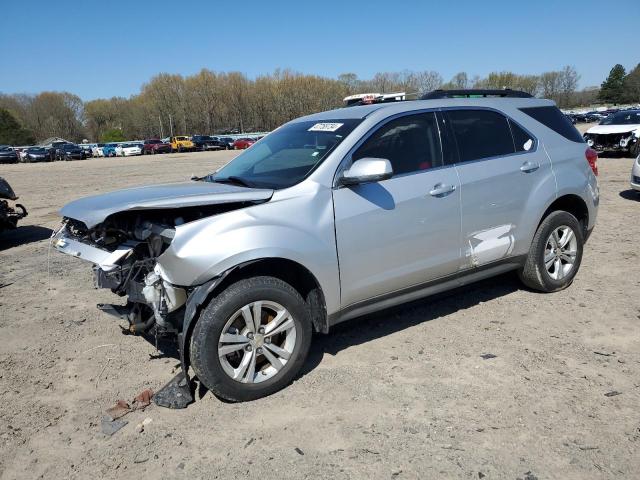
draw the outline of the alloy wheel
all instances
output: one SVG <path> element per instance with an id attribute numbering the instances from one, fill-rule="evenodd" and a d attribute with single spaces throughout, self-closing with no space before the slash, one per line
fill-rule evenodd
<path id="1" fill-rule="evenodd" d="M 578 246 L 576 236 L 573 230 L 565 224 L 553 230 L 546 243 L 544 255 L 544 262 L 547 272 L 552 279 L 557 280 L 561 280 L 571 273 L 574 267 L 578 250 Z"/>
<path id="2" fill-rule="evenodd" d="M 269 379 L 278 374 L 286 364 L 293 353 L 296 343 L 296 329 L 294 319 L 286 308 L 276 302 L 261 300 L 246 305 L 235 312 L 226 323 L 219 338 L 218 347 L 218 356 L 224 372 L 233 379 L 242 383 L 259 383 Z"/>

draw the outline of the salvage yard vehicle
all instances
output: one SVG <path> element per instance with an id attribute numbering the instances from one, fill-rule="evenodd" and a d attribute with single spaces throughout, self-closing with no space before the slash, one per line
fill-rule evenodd
<path id="1" fill-rule="evenodd" d="M 25 153 L 23 161 L 27 163 L 42 162 L 47 162 L 55 160 L 55 153 L 53 149 L 49 149 L 42 147 L 30 147 L 25 150 Z"/>
<path id="2" fill-rule="evenodd" d="M 142 148 L 141 144 L 137 143 L 125 143 L 116 147 L 116 152 L 117 156 L 135 156 L 142 155 Z"/>
<path id="3" fill-rule="evenodd" d="M 102 148 L 103 156 L 106 157 L 115 157 L 116 155 L 116 149 L 122 144 L 116 143 L 106 143 Z"/>
<path id="4" fill-rule="evenodd" d="M 148 139 L 143 142 L 142 153 L 147 154 L 170 153 L 172 148 L 170 144 L 162 142 L 162 140 L 158 139 Z"/>
<path id="5" fill-rule="evenodd" d="M 189 136 L 175 136 L 170 138 L 170 143 L 172 151 L 182 152 L 185 151 L 190 151 L 194 149 L 194 145 Z"/>
<path id="6" fill-rule="evenodd" d="M 632 157 L 640 156 L 640 110 L 623 110 L 612 114 L 600 121 L 599 125 L 592 127 L 584 134 L 584 138 L 588 145 L 598 152 L 611 151 L 618 151 L 623 152 Z"/>
<path id="7" fill-rule="evenodd" d="M 8 201 L 15 202 L 18 198 L 9 184 L 4 178 L 0 177 L 0 233 L 6 230 L 15 229 L 19 220 L 27 216 L 27 212 L 24 206 L 20 204 L 15 204 L 15 208 L 11 206 Z"/>
<path id="8" fill-rule="evenodd" d="M 105 145 L 104 143 L 99 143 L 97 144 L 93 144 L 92 151 L 92 156 L 95 157 L 105 157 L 103 149 Z"/>
<path id="9" fill-rule="evenodd" d="M 216 172 L 191 182 L 133 188 L 76 200 L 60 209 L 64 221 L 52 240 L 56 250 L 93 263 L 96 284 L 128 299 L 125 305 L 100 305 L 103 310 L 129 322 L 129 331 L 176 336 L 183 369 L 176 381 L 183 399 L 191 399 L 190 367 L 203 385 L 222 398 L 233 401 L 253 400 L 278 391 L 298 376 L 309 351 L 313 331 L 327 333 L 339 322 L 514 270 L 529 288 L 548 293 L 569 287 L 580 267 L 584 245 L 595 224 L 598 208 L 597 155 L 553 102 L 512 90 L 483 91 L 435 91 L 419 100 L 349 107 L 299 118 L 282 126 Z"/>
<path id="10" fill-rule="evenodd" d="M 235 140 L 233 143 L 233 149 L 237 150 L 241 150 L 246 149 L 253 145 L 256 141 L 255 139 L 249 138 L 242 138 Z"/>
<path id="11" fill-rule="evenodd" d="M 93 146 L 95 145 L 89 144 L 80 144 L 79 146 L 83 152 L 84 154 L 84 158 L 92 158 L 93 156 Z"/>
<path id="12" fill-rule="evenodd" d="M 640 194 L 640 156 L 639 154 L 634 162 L 632 168 L 630 185 L 632 189 L 637 190 Z"/>
<path id="13" fill-rule="evenodd" d="M 85 153 L 78 145 L 70 143 L 66 143 L 59 146 L 55 151 L 55 159 L 67 161 L 72 160 L 81 160 L 86 158 Z"/>
<path id="14" fill-rule="evenodd" d="M 210 136 L 204 135 L 195 135 L 191 137 L 195 150 L 202 151 L 214 150 L 218 150 L 225 149 L 226 145 L 215 138 Z"/>
<path id="15" fill-rule="evenodd" d="M 18 163 L 19 159 L 18 153 L 9 145 L 0 145 L 0 164 L 5 164 Z"/>
<path id="16" fill-rule="evenodd" d="M 224 137 L 212 137 L 214 138 L 223 144 L 224 148 L 228 150 L 233 149 L 234 138 L 230 137 L 222 136 Z"/>

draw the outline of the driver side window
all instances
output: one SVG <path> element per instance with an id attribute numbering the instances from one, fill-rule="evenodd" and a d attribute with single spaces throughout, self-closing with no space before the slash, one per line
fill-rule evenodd
<path id="1" fill-rule="evenodd" d="M 352 157 L 352 161 L 367 157 L 382 158 L 389 160 L 393 168 L 394 176 L 411 173 L 416 173 L 443 165 L 438 128 L 435 113 L 430 112 L 403 116 L 390 121 L 382 126 L 359 147 Z"/>

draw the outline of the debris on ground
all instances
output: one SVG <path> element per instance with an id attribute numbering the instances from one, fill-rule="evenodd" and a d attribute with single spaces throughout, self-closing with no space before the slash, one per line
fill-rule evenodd
<path id="1" fill-rule="evenodd" d="M 602 352 L 598 351 L 595 351 L 592 353 L 603 356 L 607 356 L 607 357 L 615 355 L 615 352 L 609 353 Z"/>
<path id="2" fill-rule="evenodd" d="M 622 394 L 622 392 L 617 391 L 613 390 L 615 391 L 610 391 L 604 394 L 604 396 L 609 397 L 617 396 Z"/>
<path id="3" fill-rule="evenodd" d="M 123 400 L 118 400 L 115 405 L 109 408 L 105 411 L 106 415 L 102 419 L 102 432 L 110 436 L 126 425 L 129 421 L 121 420 L 117 420 L 133 411 L 140 410 L 144 410 L 150 403 L 154 392 L 150 389 L 145 389 L 135 397 L 131 405 Z M 151 418 L 146 418 L 142 423 L 137 425 L 135 430 L 142 432 L 147 424 L 151 423 Z"/>
<path id="4" fill-rule="evenodd" d="M 194 401 L 194 398 L 191 389 L 191 385 L 189 381 L 185 376 L 183 372 L 180 372 L 170 381 L 157 392 L 152 398 L 154 403 L 159 406 L 174 409 L 180 409 L 185 408 Z"/>
<path id="5" fill-rule="evenodd" d="M 129 404 L 123 400 L 118 400 L 114 406 L 106 410 L 106 413 L 111 420 L 115 420 L 122 417 L 127 414 L 131 411 Z"/>
<path id="6" fill-rule="evenodd" d="M 143 410 L 148 406 L 149 406 L 151 402 L 151 398 L 153 397 L 153 391 L 150 389 L 145 389 L 137 395 L 134 399 L 132 409 L 135 410 Z"/>
<path id="7" fill-rule="evenodd" d="M 294 450 L 298 453 L 298 454 L 303 456 L 304 454 L 304 452 L 299 448 L 297 447 L 296 446 Z"/>
<path id="8" fill-rule="evenodd" d="M 108 436 L 111 436 L 122 428 L 129 423 L 125 420 L 113 419 L 108 416 L 103 416 L 101 422 L 101 429 L 104 434 Z"/>
<path id="9" fill-rule="evenodd" d="M 485 360 L 490 359 L 497 358 L 497 355 L 495 355 L 490 353 L 487 353 L 480 355 L 480 357 Z"/>
<path id="10" fill-rule="evenodd" d="M 149 417 L 148 417 L 143 420 L 143 421 L 136 425 L 136 432 L 141 433 L 144 431 L 145 427 L 151 423 L 152 423 L 152 419 Z"/>

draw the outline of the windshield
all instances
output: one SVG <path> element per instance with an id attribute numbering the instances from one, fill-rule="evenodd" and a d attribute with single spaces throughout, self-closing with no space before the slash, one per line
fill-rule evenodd
<path id="1" fill-rule="evenodd" d="M 175 137 L 176 139 L 176 141 L 184 141 L 189 140 L 189 138 L 185 136 L 178 136 L 180 137 Z"/>
<path id="2" fill-rule="evenodd" d="M 32 147 L 27 150 L 28 152 L 37 153 L 44 152 L 45 150 L 44 148 L 40 147 Z"/>
<path id="3" fill-rule="evenodd" d="M 255 144 L 233 160 L 214 175 L 207 177 L 208 181 L 235 183 L 251 187 L 280 189 L 289 187 L 300 182 L 320 164 L 336 146 L 340 144 L 362 120 L 359 119 L 347 119 L 343 120 L 329 120 L 321 122 L 309 121 L 285 125 Z"/>
<path id="4" fill-rule="evenodd" d="M 124 144 L 123 143 L 122 148 L 133 148 L 138 146 L 135 144 Z"/>
<path id="5" fill-rule="evenodd" d="M 610 115 L 601 121 L 599 125 L 629 125 L 640 124 L 640 110 L 636 111 L 628 111 L 620 112 Z"/>

